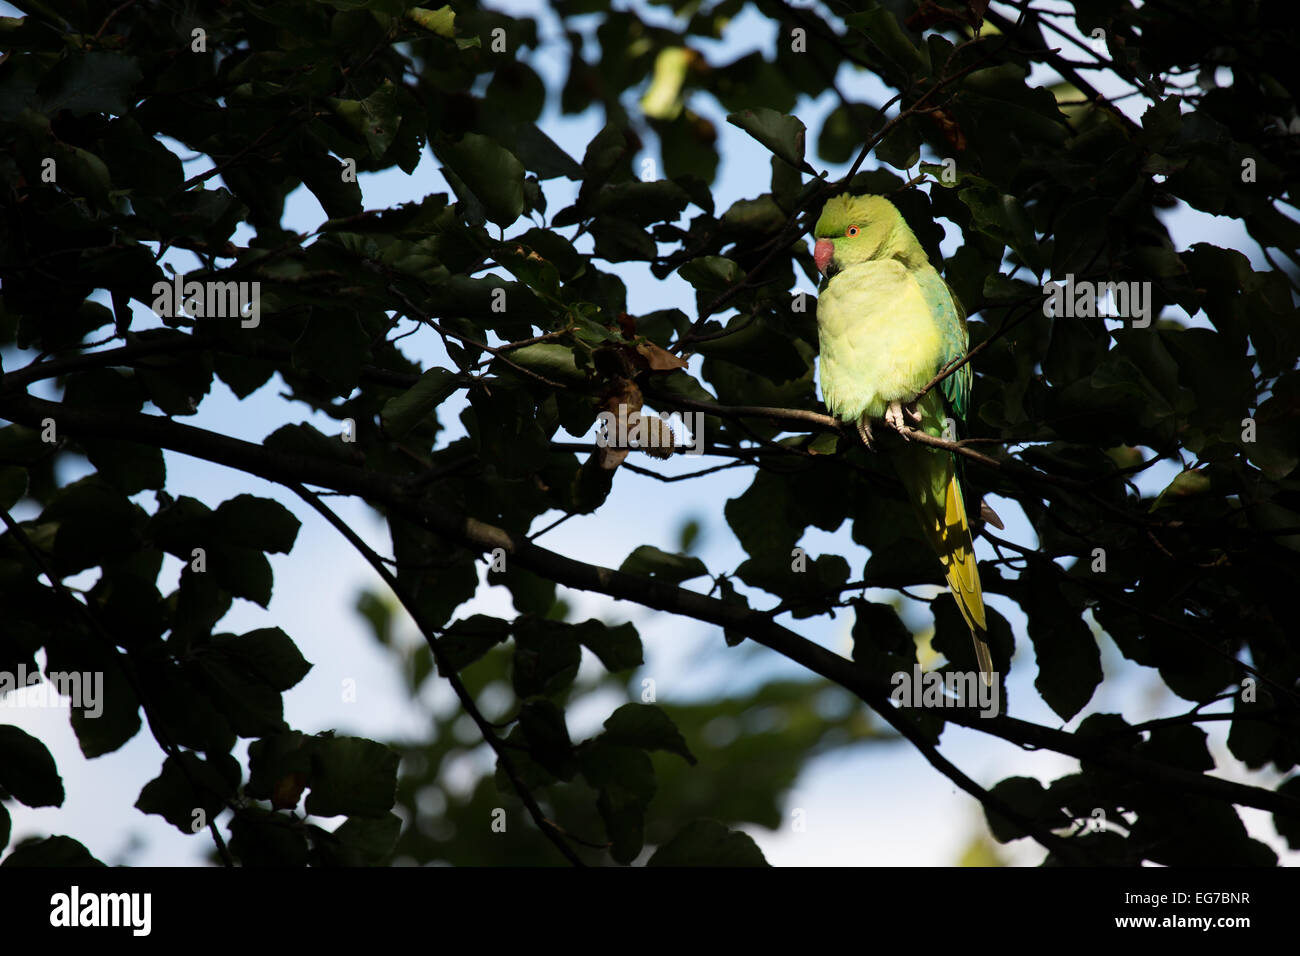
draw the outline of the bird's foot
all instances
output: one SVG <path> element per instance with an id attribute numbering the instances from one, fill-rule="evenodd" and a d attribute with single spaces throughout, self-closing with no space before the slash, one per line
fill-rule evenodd
<path id="1" fill-rule="evenodd" d="M 866 415 L 861 415 L 856 422 L 858 432 L 865 446 L 869 449 L 874 450 L 873 436 L 870 421 Z"/>
<path id="2" fill-rule="evenodd" d="M 884 416 L 885 421 L 906 439 L 908 430 L 914 426 L 921 424 L 922 416 L 914 401 L 906 404 L 898 401 L 890 402 L 886 410 Z"/>

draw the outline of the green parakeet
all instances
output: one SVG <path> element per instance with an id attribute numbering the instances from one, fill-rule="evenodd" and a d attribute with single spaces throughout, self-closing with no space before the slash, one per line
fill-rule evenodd
<path id="1" fill-rule="evenodd" d="M 907 424 L 941 438 L 948 415 L 964 420 L 971 386 L 971 370 L 968 362 L 917 401 L 917 395 L 946 364 L 967 354 L 968 336 L 964 311 L 895 206 L 882 196 L 841 196 L 828 200 L 814 230 L 814 258 L 822 276 L 817 311 L 820 346 L 820 380 L 825 404 L 838 419 L 856 424 L 866 444 L 872 445 L 871 421 L 882 419 L 899 430 Z M 980 581 L 955 456 L 948 451 L 912 441 L 891 455 L 926 535 L 943 564 L 949 586 L 973 635 L 977 660 L 985 683 L 992 684 L 993 674 Z"/>

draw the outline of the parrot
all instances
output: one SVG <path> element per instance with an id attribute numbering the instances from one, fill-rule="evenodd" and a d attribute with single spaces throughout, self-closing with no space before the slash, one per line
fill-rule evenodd
<path id="1" fill-rule="evenodd" d="M 882 419 L 906 439 L 909 426 L 942 438 L 948 413 L 965 420 L 973 374 L 967 362 L 918 399 L 919 393 L 946 365 L 965 356 L 969 342 L 964 309 L 892 202 L 883 196 L 846 194 L 828 199 L 814 228 L 814 261 L 821 275 L 817 307 L 821 393 L 834 418 L 855 425 L 867 447 L 873 447 L 872 422 Z M 990 687 L 994 679 L 982 593 L 956 458 L 953 452 L 908 440 L 891 457 L 927 539 L 942 562 L 948 584 L 972 636 L 981 677 Z"/>

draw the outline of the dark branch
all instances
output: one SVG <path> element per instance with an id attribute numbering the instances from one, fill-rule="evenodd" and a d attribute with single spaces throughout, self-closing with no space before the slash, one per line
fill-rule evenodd
<path id="1" fill-rule="evenodd" d="M 303 482 L 351 493 L 395 510 L 439 534 L 480 551 L 503 548 L 509 559 L 564 586 L 591 591 L 734 630 L 853 692 L 898 730 L 903 720 L 889 701 L 892 687 L 887 675 L 876 675 L 742 605 L 730 604 L 665 582 L 593 565 L 541 548 L 524 537 L 457 512 L 419 492 L 408 478 L 383 474 L 329 460 L 270 451 L 261 446 L 158 417 L 70 407 L 26 396 L 0 400 L 0 416 L 35 427 L 45 418 L 53 418 L 65 432 L 134 441 L 168 449 L 241 470 L 278 483 Z M 1300 817 L 1300 800 L 1281 793 L 1156 762 L 1099 741 L 1004 715 L 989 717 L 957 709 L 946 715 L 951 723 L 976 729 L 1024 747 L 1052 750 L 1181 793 L 1195 793 L 1241 805 Z"/>

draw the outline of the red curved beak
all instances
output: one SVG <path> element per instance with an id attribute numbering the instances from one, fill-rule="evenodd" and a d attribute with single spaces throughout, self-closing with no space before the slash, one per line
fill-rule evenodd
<path id="1" fill-rule="evenodd" d="M 813 255 L 815 263 L 819 271 L 824 275 L 827 271 L 834 253 L 834 245 L 830 240 L 822 239 L 815 242 Z"/>

